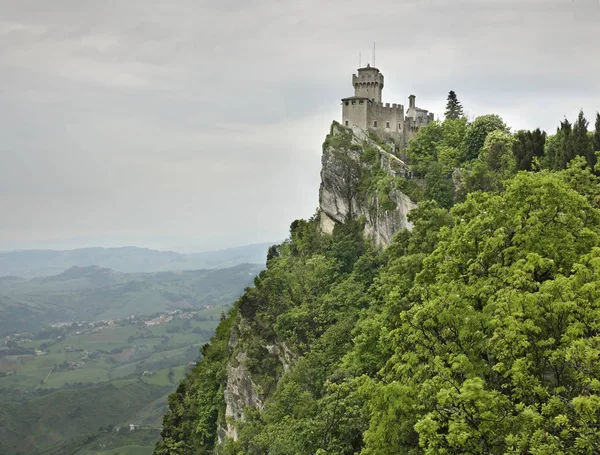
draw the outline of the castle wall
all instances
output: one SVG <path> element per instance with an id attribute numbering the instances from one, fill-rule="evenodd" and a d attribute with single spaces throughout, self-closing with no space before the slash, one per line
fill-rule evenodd
<path id="1" fill-rule="evenodd" d="M 415 113 L 417 117 L 413 118 L 406 115 L 404 122 L 405 129 L 404 134 L 404 147 L 408 146 L 409 140 L 416 135 L 420 127 L 427 125 L 427 124 L 435 119 L 433 113 L 427 113 L 426 111 L 422 111 L 417 110 Z"/>
<path id="2" fill-rule="evenodd" d="M 356 125 L 365 131 L 368 127 L 368 115 L 367 111 L 370 103 L 366 100 L 349 100 L 342 102 L 342 124 L 348 126 Z"/>
<path id="3" fill-rule="evenodd" d="M 396 104 L 385 103 L 375 103 L 369 107 L 368 124 L 368 128 L 376 133 L 383 138 L 388 137 L 398 141 L 402 138 L 404 130 L 404 106 Z"/>

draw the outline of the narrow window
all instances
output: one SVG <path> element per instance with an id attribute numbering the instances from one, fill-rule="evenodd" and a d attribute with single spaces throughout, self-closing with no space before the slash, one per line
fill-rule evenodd
<path id="1" fill-rule="evenodd" d="M 346 119 L 345 124 L 345 126 L 348 126 L 349 123 Z"/>
<path id="2" fill-rule="evenodd" d="M 400 122 L 398 125 L 398 129 L 401 130 L 402 129 L 402 125 Z"/>
<path id="3" fill-rule="evenodd" d="M 377 121 L 374 121 L 373 124 L 374 127 L 377 127 Z"/>
<path id="4" fill-rule="evenodd" d="M 390 128 L 390 122 L 388 122 L 390 121 L 386 122 L 386 128 Z"/>

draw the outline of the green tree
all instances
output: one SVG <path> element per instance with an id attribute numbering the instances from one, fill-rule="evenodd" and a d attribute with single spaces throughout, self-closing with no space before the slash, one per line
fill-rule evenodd
<path id="1" fill-rule="evenodd" d="M 502 118 L 495 114 L 491 114 L 478 117 L 473 121 L 467 130 L 465 140 L 465 146 L 461 162 L 467 162 L 477 158 L 485 142 L 487 135 L 493 131 L 499 130 L 500 131 L 508 132 L 508 128 Z"/>
<path id="2" fill-rule="evenodd" d="M 549 169 L 560 170 L 565 169 L 570 161 L 576 156 L 574 142 L 573 127 L 566 117 L 560 124 L 555 135 L 547 139 L 546 152 Z"/>
<path id="3" fill-rule="evenodd" d="M 514 174 L 516 167 L 515 158 L 513 152 L 514 137 L 508 133 L 500 130 L 496 130 L 488 134 L 478 159 L 473 162 L 472 167 L 465 180 L 465 185 L 463 191 L 471 192 L 478 191 L 500 191 L 503 187 L 503 182 L 508 179 Z"/>
<path id="4" fill-rule="evenodd" d="M 590 141 L 588 133 L 588 127 L 589 123 L 585 117 L 583 112 L 581 109 L 573 126 L 573 142 L 574 154 L 577 156 L 581 156 L 585 157 L 589 166 L 593 168 L 596 162 L 596 157 L 593 149 L 593 145 Z"/>
<path id="5" fill-rule="evenodd" d="M 442 171 L 447 174 L 451 174 L 454 169 L 459 166 L 461 157 L 465 146 L 465 139 L 468 123 L 466 117 L 461 117 L 455 120 L 447 119 L 442 123 L 443 135 L 443 140 L 437 145 L 438 151 L 437 160 L 442 168 Z"/>
<path id="6" fill-rule="evenodd" d="M 460 158 L 463 153 L 467 128 L 467 119 L 463 117 L 456 119 L 446 119 L 442 122 L 437 121 L 432 122 L 421 128 L 416 136 L 410 140 L 409 145 L 406 151 L 408 155 L 412 169 L 418 176 L 425 176 L 431 164 L 438 161 L 444 174 L 451 174 L 453 169 L 460 164 Z"/>
<path id="7" fill-rule="evenodd" d="M 410 303 L 397 316 L 397 326 L 388 325 L 390 332 L 378 336 L 392 342 L 388 366 L 381 371 L 382 381 L 373 380 L 369 386 L 368 408 L 371 420 L 364 437 L 366 445 L 362 453 L 373 454 L 402 453 L 447 454 L 560 453 L 569 454 L 590 453 L 600 443 L 600 432 L 595 423 L 600 415 L 600 401 L 596 402 L 597 391 L 587 387 L 600 371 L 592 345 L 596 342 L 595 323 L 600 321 L 599 303 L 600 287 L 600 250 L 594 249 L 600 239 L 600 213 L 556 175 L 520 173 L 509 183 L 506 192 L 496 195 L 474 193 L 452 211 L 456 221 L 452 229 L 444 232 L 436 250 L 424 260 L 424 269 L 418 275 L 409 295 Z"/>
<path id="8" fill-rule="evenodd" d="M 594 150 L 596 151 L 600 151 L 600 113 L 597 112 L 596 117 L 595 125 L 595 129 L 593 138 Z"/>
<path id="9" fill-rule="evenodd" d="M 459 101 L 455 92 L 451 90 L 448 95 L 447 100 L 446 111 L 444 115 L 446 119 L 457 119 L 463 116 L 463 109 L 461 104 Z"/>
<path id="10" fill-rule="evenodd" d="M 442 208 L 450 208 L 453 204 L 454 185 L 450 176 L 444 174 L 441 167 L 436 161 L 430 164 L 425 177 L 425 188 L 424 195 L 425 199 L 430 199 L 436 201 Z"/>
<path id="11" fill-rule="evenodd" d="M 513 148 L 513 152 L 516 162 L 516 169 L 529 171 L 534 170 L 536 161 L 538 164 L 544 155 L 546 138 L 546 134 L 538 128 L 532 131 L 520 130 L 515 134 L 515 140 Z"/>
<path id="12" fill-rule="evenodd" d="M 438 121 L 433 121 L 419 129 L 418 134 L 410 140 L 409 145 L 406 150 L 411 167 L 416 174 L 422 176 L 426 173 L 428 168 L 431 163 L 437 161 L 438 149 L 438 145 L 444 138 L 442 123 Z"/>

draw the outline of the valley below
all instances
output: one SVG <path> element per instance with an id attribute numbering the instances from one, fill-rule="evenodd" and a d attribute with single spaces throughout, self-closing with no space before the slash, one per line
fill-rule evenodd
<path id="1" fill-rule="evenodd" d="M 226 269 L 175 271 L 151 273 L 122 273 L 95 266 L 75 266 L 55 276 L 26 279 L 11 277 L 0 278 L 0 425 L 0 454 L 108 454 L 135 455 L 150 454 L 159 438 L 163 416 L 168 408 L 167 398 L 198 360 L 201 347 L 210 340 L 222 316 L 263 267 L 255 264 L 240 264 Z"/>

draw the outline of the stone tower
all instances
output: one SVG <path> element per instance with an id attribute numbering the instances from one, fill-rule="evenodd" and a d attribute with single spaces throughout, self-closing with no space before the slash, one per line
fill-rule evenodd
<path id="1" fill-rule="evenodd" d="M 384 86 L 384 77 L 378 69 L 367 64 L 367 66 L 358 69 L 358 76 L 353 74 L 352 81 L 355 91 L 355 97 L 367 98 L 376 103 L 381 103 L 382 97 L 382 90 Z"/>

